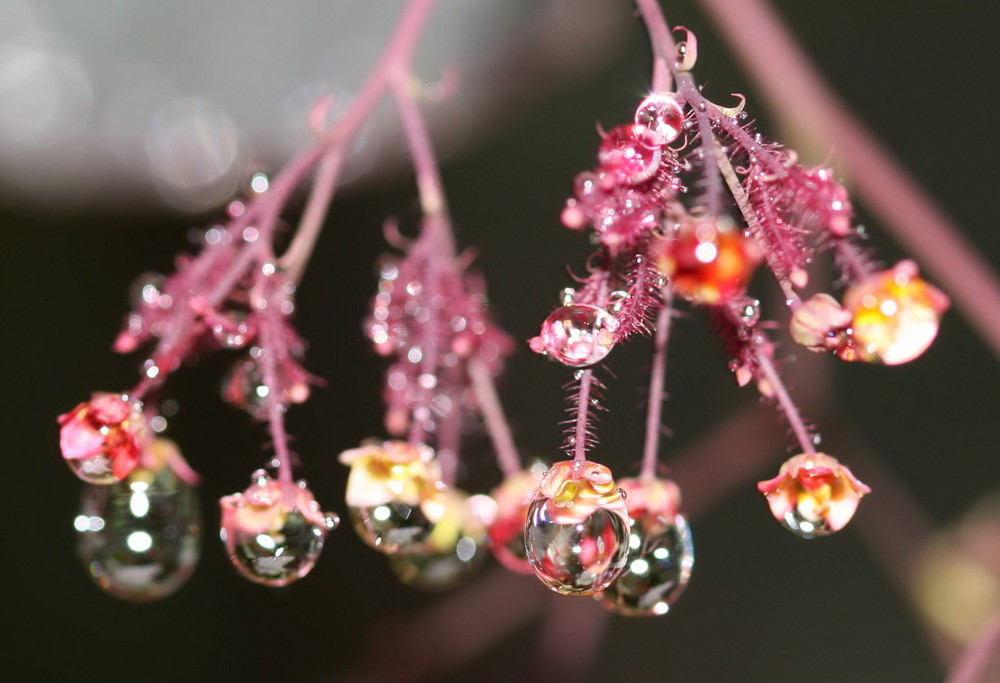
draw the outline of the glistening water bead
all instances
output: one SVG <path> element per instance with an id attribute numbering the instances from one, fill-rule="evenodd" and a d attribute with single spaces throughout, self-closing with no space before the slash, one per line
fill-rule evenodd
<path id="1" fill-rule="evenodd" d="M 590 595 L 607 587 L 622 571 L 628 558 L 629 521 L 623 495 L 605 466 L 589 461 L 575 460 L 554 463 L 544 477 L 529 508 L 525 531 L 525 541 L 527 557 L 538 578 L 550 589 L 564 595 Z"/>
<path id="2" fill-rule="evenodd" d="M 694 550 L 690 531 L 685 518 L 677 512 L 679 504 L 679 494 L 674 482 L 652 479 L 624 479 L 619 482 L 625 493 L 630 518 L 629 557 L 625 569 L 605 590 L 595 596 L 602 606 L 621 615 L 633 617 L 665 615 L 687 586 L 694 563 Z"/>
<path id="3" fill-rule="evenodd" d="M 294 483 L 274 480 L 260 469 L 252 475 L 253 482 L 245 492 L 221 498 L 222 520 L 220 536 L 235 568 L 245 577 L 254 582 L 269 586 L 284 586 L 305 576 L 314 566 L 322 550 L 326 534 L 338 525 L 339 519 L 336 515 L 322 512 L 304 482 Z"/>
<path id="4" fill-rule="evenodd" d="M 615 343 L 615 333 L 619 324 L 616 318 L 603 308 L 588 304 L 567 304 L 553 311 L 543 322 L 539 336 L 529 341 L 531 349 L 537 353 L 545 353 L 561 363 L 571 367 L 585 367 L 600 362 L 609 354 Z"/>
<path id="5" fill-rule="evenodd" d="M 486 495 L 469 496 L 464 492 L 450 488 L 442 497 L 445 509 L 442 516 L 438 520 L 424 550 L 420 552 L 396 554 L 389 557 L 390 566 L 402 582 L 422 590 L 441 591 L 453 588 L 474 574 L 486 559 L 487 525 L 496 512 L 496 504 Z"/>
<path id="6" fill-rule="evenodd" d="M 445 494 L 448 488 L 442 481 L 440 468 L 433 450 L 423 445 L 415 445 L 402 441 L 388 441 L 381 443 L 375 442 L 340 454 L 340 461 L 351 467 L 345 498 L 355 530 L 368 545 L 386 554 L 426 552 L 431 545 L 437 523 L 444 517 L 447 508 Z"/>
<path id="7" fill-rule="evenodd" d="M 74 522 L 78 535 L 78 552 L 94 582 L 105 592 L 116 598 L 136 602 L 145 602 L 164 598 L 182 586 L 193 572 L 199 557 L 200 518 L 195 487 L 183 481 L 162 460 L 152 468 L 138 466 L 121 482 L 107 486 L 89 485 L 83 491 L 80 511 Z M 176 448 L 168 442 L 157 440 L 151 448 Z"/>

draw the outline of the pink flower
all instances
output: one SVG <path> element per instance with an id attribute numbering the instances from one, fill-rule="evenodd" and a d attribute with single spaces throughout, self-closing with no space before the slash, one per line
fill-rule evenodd
<path id="1" fill-rule="evenodd" d="M 71 411 L 59 417 L 60 431 L 60 446 L 62 454 L 76 474 L 89 483 L 108 484 L 124 479 L 137 464 L 144 434 L 144 423 L 139 409 L 121 394 L 95 393 L 89 402 L 79 404 Z"/>
<path id="2" fill-rule="evenodd" d="M 870 489 L 834 458 L 821 453 L 811 453 L 795 456 L 783 464 L 776 478 L 758 483 L 758 489 L 766 495 L 773 516 L 792 532 L 807 538 L 830 534 L 843 528 L 852 518 L 863 495 L 870 493 Z"/>

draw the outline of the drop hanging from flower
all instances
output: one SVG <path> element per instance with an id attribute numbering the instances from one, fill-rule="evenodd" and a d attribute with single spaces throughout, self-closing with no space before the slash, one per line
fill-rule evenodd
<path id="1" fill-rule="evenodd" d="M 870 493 L 870 489 L 856 478 L 847 467 L 843 466 L 834 458 L 822 453 L 809 453 L 795 456 L 784 462 L 776 478 L 758 483 L 758 488 L 766 497 L 773 515 L 786 529 L 799 536 L 808 539 L 831 534 L 843 528 L 853 516 L 863 495 Z"/>
<path id="2" fill-rule="evenodd" d="M 80 479 L 90 484 L 107 485 L 122 481 L 138 463 L 140 453 L 146 433 L 146 426 L 141 411 L 141 404 L 123 394 L 95 393 L 89 401 L 78 405 L 71 411 L 59 417 L 61 454 L 71 469 Z"/>
<path id="3" fill-rule="evenodd" d="M 443 482 L 440 466 L 431 448 L 402 441 L 385 441 L 346 451 L 340 455 L 340 462 L 351 467 L 345 498 L 355 530 L 368 545 L 387 554 L 424 552 L 430 549 L 436 525 L 444 517 L 446 509 L 445 494 L 447 487 Z"/>
<path id="4" fill-rule="evenodd" d="M 653 478 L 621 479 L 619 483 L 626 496 L 630 525 L 628 562 L 623 572 L 603 591 L 594 596 L 600 604 L 611 611 L 630 617 L 653 616 L 666 614 L 686 588 L 694 565 L 694 550 L 690 529 L 684 516 L 679 513 L 680 495 L 677 486 L 671 481 Z"/>
<path id="5" fill-rule="evenodd" d="M 622 571 L 628 558 L 629 521 L 623 493 L 616 485 L 607 467 L 591 461 L 574 460 L 554 463 L 542 479 L 529 509 L 525 529 L 525 543 L 527 557 L 536 575 L 546 587 L 560 594 L 576 596 L 590 595 L 607 587 Z"/>
<path id="6" fill-rule="evenodd" d="M 173 593 L 187 581 L 197 564 L 200 552 L 200 518 L 195 481 L 174 443 L 164 439 L 152 439 L 142 455 L 141 462 L 123 481 L 110 485 L 89 485 L 82 492 L 80 511 L 74 522 L 78 537 L 78 552 L 95 584 L 112 597 L 134 602 L 146 602 L 161 599 Z"/>
<path id="7" fill-rule="evenodd" d="M 339 525 L 338 515 L 323 512 L 304 482 L 293 483 L 273 479 L 262 469 L 252 474 L 252 484 L 243 492 L 224 497 L 220 501 L 222 520 L 220 536 L 234 566 L 243 576 L 256 583 L 269 586 L 283 586 L 302 578 L 312 570 L 322 550 L 326 534 Z"/>
<path id="8" fill-rule="evenodd" d="M 441 496 L 444 509 L 437 521 L 425 547 L 421 552 L 392 554 L 389 558 L 389 565 L 402 582 L 422 590 L 433 591 L 448 590 L 460 584 L 475 573 L 487 557 L 487 528 L 496 513 L 496 504 L 487 495 L 469 495 L 452 487 Z"/>

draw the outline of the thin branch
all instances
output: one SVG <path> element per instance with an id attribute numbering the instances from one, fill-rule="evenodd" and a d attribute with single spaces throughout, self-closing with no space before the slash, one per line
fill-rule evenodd
<path id="1" fill-rule="evenodd" d="M 491 373 L 486 365 L 480 359 L 472 358 L 468 364 L 469 377 L 479 405 L 479 410 L 484 420 L 486 428 L 492 442 L 500 468 L 505 477 L 512 477 L 521 470 L 521 461 L 509 425 L 498 397 Z"/>
<path id="2" fill-rule="evenodd" d="M 657 319 L 652 363 L 650 371 L 650 380 L 645 430 L 645 438 L 641 474 L 641 478 L 647 479 L 655 476 L 659 443 L 662 427 L 662 407 L 664 398 L 664 386 L 666 370 L 666 355 L 673 312 L 672 302 L 673 298 L 673 289 L 669 285 L 664 287 L 662 293 L 664 304 Z"/>

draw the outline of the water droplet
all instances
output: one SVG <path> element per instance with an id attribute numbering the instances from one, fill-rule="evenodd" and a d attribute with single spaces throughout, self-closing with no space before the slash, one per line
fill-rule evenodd
<path id="1" fill-rule="evenodd" d="M 185 583 L 195 568 L 199 555 L 200 518 L 195 487 L 180 480 L 167 465 L 161 463 L 158 469 L 137 468 L 124 480 L 110 486 L 87 486 L 82 494 L 80 514 L 75 524 L 78 532 L 78 551 L 92 579 L 106 593 L 119 599 L 141 602 L 161 599 L 172 593 Z"/>
<path id="2" fill-rule="evenodd" d="M 221 316 L 212 322 L 211 329 L 213 336 L 221 347 L 229 349 L 242 349 L 255 336 L 256 331 L 253 325 L 248 322 L 245 314 L 239 313 L 228 316 Z"/>
<path id="3" fill-rule="evenodd" d="M 271 586 L 284 586 L 305 576 L 314 566 L 322 550 L 326 534 L 340 523 L 336 515 L 322 512 L 309 489 L 292 483 L 273 480 L 260 470 L 252 476 L 253 482 L 244 492 L 221 498 L 222 522 L 220 534 L 233 565 L 243 576 L 256 583 Z"/>
<path id="4" fill-rule="evenodd" d="M 667 94 L 654 94 L 643 100 L 638 107 L 635 114 L 635 123 L 647 129 L 652 135 L 653 143 L 661 146 L 670 144 L 679 137 L 684 125 L 684 117 L 682 109 L 673 95 Z"/>
<path id="5" fill-rule="evenodd" d="M 537 352 L 544 351 L 560 362 L 571 367 L 583 367 L 592 365 L 604 359 L 614 346 L 615 340 L 614 333 L 618 326 L 618 321 L 604 308 L 587 304 L 570 304 L 557 309 L 550 314 L 542 324 L 540 336 L 532 340 L 531 348 Z"/>
<path id="6" fill-rule="evenodd" d="M 351 467 L 345 498 L 354 527 L 361 538 L 370 546 L 386 554 L 426 552 L 437 524 L 443 517 L 447 508 L 443 492 L 447 490 L 441 479 L 441 470 L 431 448 L 400 441 L 389 441 L 350 450 L 341 454 L 340 460 Z"/>
<path id="7" fill-rule="evenodd" d="M 945 294 L 918 276 L 916 267 L 911 261 L 903 261 L 891 269 L 879 272 L 852 286 L 844 293 L 844 308 L 853 315 L 851 341 L 861 361 L 893 365 L 906 363 L 922 355 L 930 346 L 938 333 L 939 317 L 950 305 Z"/>
<path id="8" fill-rule="evenodd" d="M 222 398 L 227 402 L 245 411 L 258 420 L 268 420 L 270 412 L 271 388 L 266 384 L 262 364 L 253 358 L 245 358 L 236 362 L 229 374 L 222 384 Z M 310 392 L 309 386 L 304 382 L 293 382 L 287 389 L 279 390 L 274 399 L 279 403 L 279 409 L 283 409 L 291 404 L 301 403 L 308 399 Z"/>
<path id="9" fill-rule="evenodd" d="M 391 555 L 390 566 L 402 582 L 423 590 L 438 591 L 453 588 L 473 574 L 483 563 L 487 555 L 485 545 L 487 538 L 486 525 L 476 517 L 468 505 L 470 499 L 465 493 L 451 489 L 443 497 L 444 510 L 426 547 L 422 552 Z"/>
<path id="10" fill-rule="evenodd" d="M 553 464 L 542 481 L 534 499 L 529 507 L 525 531 L 525 543 L 527 557 L 538 578 L 551 590 L 566 595 L 588 595 L 604 589 L 622 572 L 628 558 L 629 523 L 624 498 L 606 467 L 589 461 L 566 461 Z"/>
<path id="11" fill-rule="evenodd" d="M 607 609 L 626 616 L 652 616 L 666 614 L 671 606 L 680 596 L 688 583 L 694 562 L 694 553 L 690 530 L 684 517 L 677 513 L 678 498 L 674 483 L 660 480 L 643 480 L 628 479 L 620 481 L 622 487 L 628 494 L 626 499 L 630 517 L 629 558 L 624 572 L 595 598 Z"/>
<path id="12" fill-rule="evenodd" d="M 163 275 L 153 272 L 147 272 L 137 277 L 130 287 L 130 301 L 133 308 L 154 307 L 160 307 L 163 288 L 166 279 Z"/>

